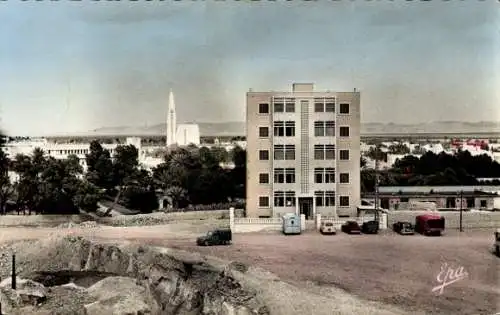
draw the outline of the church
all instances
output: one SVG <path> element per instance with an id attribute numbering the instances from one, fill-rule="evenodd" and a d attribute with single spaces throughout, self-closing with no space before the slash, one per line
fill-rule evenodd
<path id="1" fill-rule="evenodd" d="M 175 102 L 174 97 L 172 90 L 170 90 L 169 97 L 168 105 L 167 122 L 166 143 L 167 147 L 174 146 L 186 146 L 192 144 L 196 145 L 200 145 L 200 135 L 199 126 L 196 124 L 181 124 L 177 125 L 176 110 Z"/>

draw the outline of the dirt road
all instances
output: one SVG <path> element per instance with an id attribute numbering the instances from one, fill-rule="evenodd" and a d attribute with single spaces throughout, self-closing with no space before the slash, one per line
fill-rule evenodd
<path id="1" fill-rule="evenodd" d="M 298 285 L 315 284 L 314 288 L 321 294 L 325 294 L 330 286 L 335 286 L 368 300 L 378 301 L 403 307 L 410 312 L 423 311 L 427 314 L 462 314 L 466 315 L 493 314 L 500 311 L 500 258 L 494 256 L 491 251 L 492 241 L 492 232 L 479 232 L 460 235 L 452 234 L 443 237 L 401 236 L 392 234 L 374 236 L 368 235 L 350 236 L 343 234 L 329 237 L 314 233 L 286 237 L 278 234 L 257 234 L 235 235 L 233 246 L 209 247 L 194 247 L 192 239 L 178 240 L 148 240 L 149 244 L 161 245 L 194 251 L 230 260 L 236 260 L 249 264 L 257 265 L 278 275 L 283 279 Z M 461 267 L 468 275 L 463 279 L 443 288 L 442 295 L 431 291 L 439 284 L 437 277 L 444 263 L 455 270 Z"/>
<path id="2" fill-rule="evenodd" d="M 330 287 L 336 286 L 365 299 L 397 305 L 411 312 L 423 311 L 427 314 L 461 314 L 470 315 L 483 314 L 488 315 L 500 311 L 500 259 L 491 254 L 492 232 L 449 234 L 443 237 L 401 236 L 392 234 L 373 236 L 368 235 L 350 236 L 343 234 L 332 236 L 324 236 L 314 233 L 286 237 L 276 233 L 235 235 L 233 245 L 216 247 L 198 247 L 194 245 L 194 236 L 205 231 L 209 227 L 198 227 L 194 232 L 185 224 L 164 226 L 138 227 L 102 227 L 94 229 L 68 229 L 64 232 L 101 240 L 128 240 L 140 243 L 196 251 L 225 259 L 256 265 L 277 274 L 284 280 L 309 289 L 328 297 Z M 52 233 L 62 233 L 52 228 L 3 228 L 0 232 L 0 241 L 43 238 Z M 445 287 L 442 294 L 433 293 L 432 288 L 438 285 L 437 277 L 444 262 L 454 269 L 461 267 L 468 275 L 463 279 Z"/>

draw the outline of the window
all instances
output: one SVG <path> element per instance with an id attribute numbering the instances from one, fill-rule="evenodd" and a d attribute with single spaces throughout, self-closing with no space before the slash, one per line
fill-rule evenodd
<path id="1" fill-rule="evenodd" d="M 267 127 L 259 127 L 259 137 L 264 138 L 270 137 L 269 136 L 269 128 Z"/>
<path id="2" fill-rule="evenodd" d="M 274 160 L 284 160 L 285 158 L 285 152 L 284 145 L 274 145 Z"/>
<path id="3" fill-rule="evenodd" d="M 285 170 L 282 168 L 277 168 L 275 169 L 274 170 L 274 183 L 284 183 L 285 181 Z"/>
<path id="4" fill-rule="evenodd" d="M 335 99 L 333 98 L 326 98 L 325 101 L 325 112 L 335 112 Z"/>
<path id="5" fill-rule="evenodd" d="M 274 124 L 274 136 L 281 137 L 283 137 L 285 133 L 285 122 L 283 121 L 275 121 Z"/>
<path id="6" fill-rule="evenodd" d="M 335 111 L 335 98 L 315 98 L 314 101 L 314 111 L 317 112 L 330 112 L 334 113 Z"/>
<path id="7" fill-rule="evenodd" d="M 335 146 L 333 145 L 325 145 L 325 159 L 328 160 L 334 160 L 335 158 Z"/>
<path id="8" fill-rule="evenodd" d="M 290 137 L 294 137 L 295 135 L 295 121 L 286 121 L 285 124 L 285 136 Z"/>
<path id="9" fill-rule="evenodd" d="M 317 160 L 324 160 L 325 154 L 324 149 L 324 145 L 315 145 L 314 148 L 314 159 Z"/>
<path id="10" fill-rule="evenodd" d="M 348 107 L 350 107 L 348 103 L 342 103 L 340 104 L 339 113 L 342 114 L 349 114 L 350 110 L 350 108 Z"/>
<path id="11" fill-rule="evenodd" d="M 342 126 L 341 128 L 340 126 L 339 134 L 340 132 L 340 137 L 349 137 L 350 135 L 350 128 L 347 126 Z"/>
<path id="12" fill-rule="evenodd" d="M 274 160 L 295 160 L 295 145 L 275 145 L 274 148 Z"/>
<path id="13" fill-rule="evenodd" d="M 335 169 L 333 168 L 315 168 L 314 170 L 315 178 L 314 176 L 315 183 L 335 183 Z"/>
<path id="14" fill-rule="evenodd" d="M 285 145 L 285 160 L 295 160 L 295 145 Z"/>
<path id="15" fill-rule="evenodd" d="M 314 111 L 317 112 L 323 112 L 324 104 L 322 103 L 315 103 L 314 106 Z"/>
<path id="16" fill-rule="evenodd" d="M 349 183 L 349 173 L 340 173 L 339 176 L 339 182 L 344 184 Z"/>
<path id="17" fill-rule="evenodd" d="M 285 101 L 285 112 L 291 113 L 295 112 L 295 99 L 293 98 L 286 98 Z"/>
<path id="18" fill-rule="evenodd" d="M 317 137 L 324 136 L 325 132 L 324 127 L 324 122 L 322 121 L 315 121 L 314 124 L 314 133 L 315 137 Z"/>
<path id="19" fill-rule="evenodd" d="M 335 135 L 335 122 L 333 121 L 326 121 L 325 124 L 325 135 L 329 137 L 334 137 Z"/>
<path id="20" fill-rule="evenodd" d="M 317 160 L 334 160 L 335 158 L 335 146 L 333 145 L 315 145 L 314 148 L 314 159 Z"/>
<path id="21" fill-rule="evenodd" d="M 349 150 L 340 150 L 340 160 L 349 160 Z"/>
<path id="22" fill-rule="evenodd" d="M 273 101 L 274 112 L 276 113 L 280 112 L 284 112 L 284 99 L 282 98 L 275 98 Z"/>
<path id="23" fill-rule="evenodd" d="M 259 207 L 264 208 L 270 207 L 269 206 L 269 197 L 267 196 L 260 196 L 259 199 Z"/>
<path id="24" fill-rule="evenodd" d="M 285 168 L 287 169 L 281 168 L 276 168 L 274 171 L 274 183 L 295 183 L 295 169 L 293 168 Z"/>
<path id="25" fill-rule="evenodd" d="M 487 201 L 485 200 L 480 200 L 480 208 L 487 208 Z"/>
<path id="26" fill-rule="evenodd" d="M 316 137 L 331 136 L 329 137 L 335 136 L 335 122 L 333 121 L 315 121 L 314 124 L 314 131 L 315 137 Z"/>
<path id="27" fill-rule="evenodd" d="M 285 206 L 289 207 L 294 206 L 296 205 L 295 196 L 295 192 L 293 191 L 276 191 L 274 194 L 274 206 L 277 207 L 285 207 Z"/>
<path id="28" fill-rule="evenodd" d="M 284 207 L 285 201 L 285 193 L 282 191 L 275 191 L 274 194 L 274 206 L 277 207 Z"/>
<path id="29" fill-rule="evenodd" d="M 259 153 L 259 160 L 269 160 L 269 151 L 267 150 L 260 150 Z"/>
<path id="30" fill-rule="evenodd" d="M 340 196 L 339 201 L 339 206 L 342 207 L 348 207 L 349 205 L 349 196 Z"/>
<path id="31" fill-rule="evenodd" d="M 267 103 L 260 103 L 259 106 L 259 114 L 268 114 L 269 112 L 269 104 Z"/>
<path id="32" fill-rule="evenodd" d="M 259 176 L 259 183 L 262 184 L 268 184 L 269 182 L 269 174 L 267 173 L 260 173 Z"/>
<path id="33" fill-rule="evenodd" d="M 285 182 L 288 183 L 295 183 L 295 169 L 293 168 L 286 168 L 285 171 Z"/>
<path id="34" fill-rule="evenodd" d="M 295 191 L 286 191 L 285 194 L 285 205 L 288 207 L 295 206 L 296 204 Z"/>
<path id="35" fill-rule="evenodd" d="M 290 137 L 295 137 L 295 121 L 275 121 L 273 131 L 274 129 L 274 136 L 281 137 L 285 136 Z"/>
<path id="36" fill-rule="evenodd" d="M 335 206 L 335 191 L 315 191 L 316 206 L 319 207 L 324 207 Z"/>

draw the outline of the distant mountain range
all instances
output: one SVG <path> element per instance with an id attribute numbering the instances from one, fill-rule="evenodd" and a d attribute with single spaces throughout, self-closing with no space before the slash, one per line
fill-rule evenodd
<path id="1" fill-rule="evenodd" d="M 415 124 L 377 123 L 362 123 L 361 132 L 363 135 L 376 134 L 391 134 L 408 133 L 412 134 L 423 133 L 475 133 L 500 132 L 500 122 L 469 122 L 447 121 L 439 121 L 434 122 Z M 127 126 L 111 127 L 105 127 L 96 129 L 89 132 L 88 135 L 166 135 L 166 124 L 157 124 L 155 125 L 140 127 Z M 245 122 L 240 122 L 196 122 L 199 126 L 201 136 L 244 136 L 246 132 Z"/>

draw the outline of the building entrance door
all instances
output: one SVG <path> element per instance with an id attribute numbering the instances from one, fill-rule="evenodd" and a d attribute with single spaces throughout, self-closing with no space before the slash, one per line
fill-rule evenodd
<path id="1" fill-rule="evenodd" d="M 313 198 L 311 197 L 300 197 L 299 200 L 298 205 L 299 203 L 299 213 L 305 215 L 306 220 L 310 220 L 313 219 Z"/>

